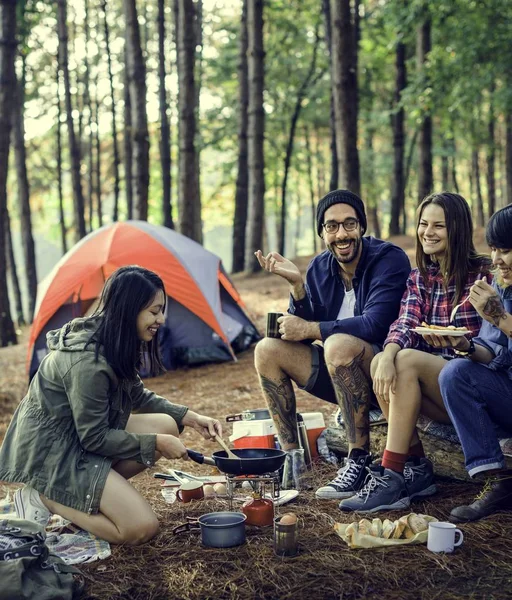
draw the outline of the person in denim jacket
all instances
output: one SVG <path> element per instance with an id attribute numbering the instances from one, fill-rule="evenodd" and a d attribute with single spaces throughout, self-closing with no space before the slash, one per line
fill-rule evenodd
<path id="1" fill-rule="evenodd" d="M 464 522 L 476 520 L 502 510 L 512 509 L 512 470 L 507 468 L 498 437 L 497 426 L 512 434 L 512 204 L 494 213 L 487 225 L 486 237 L 497 274 L 492 285 L 480 280 L 472 286 L 469 300 L 484 320 L 478 337 L 465 343 L 466 359 L 453 361 L 445 366 L 440 375 L 441 392 L 448 413 L 460 439 L 465 457 L 466 467 L 471 477 L 485 476 L 487 480 L 481 493 L 473 503 L 453 509 L 449 518 L 454 522 Z"/>
<path id="2" fill-rule="evenodd" d="M 127 480 L 152 465 L 162 457 L 170 459 L 187 459 L 187 450 L 178 437 L 185 426 L 190 426 L 207 439 L 222 433 L 220 421 L 193 412 L 185 406 L 173 403 L 146 389 L 138 374 L 144 350 L 148 358 L 151 374 L 156 375 L 162 370 L 157 341 L 159 327 L 163 324 L 166 299 L 163 281 L 155 273 L 137 266 L 126 266 L 115 271 L 105 283 L 98 311 L 90 318 L 77 318 L 46 336 L 50 352 L 45 356 L 32 380 L 27 394 L 15 412 L 0 450 L 0 481 L 26 484 L 14 494 L 17 516 L 46 526 L 51 513 L 56 513 L 108 542 L 138 544 L 151 539 L 158 532 L 158 520 L 149 503 Z"/>

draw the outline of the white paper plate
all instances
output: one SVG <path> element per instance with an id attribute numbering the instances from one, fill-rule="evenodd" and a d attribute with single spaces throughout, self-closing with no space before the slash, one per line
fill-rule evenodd
<path id="1" fill-rule="evenodd" d="M 449 336 L 458 337 L 463 336 L 471 332 L 467 329 L 449 330 L 451 329 L 434 329 L 423 327 L 418 327 L 410 330 L 417 333 L 421 335 L 432 335 Z"/>

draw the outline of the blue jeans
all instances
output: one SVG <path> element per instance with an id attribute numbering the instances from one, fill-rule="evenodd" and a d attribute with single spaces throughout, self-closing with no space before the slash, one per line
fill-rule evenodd
<path id="1" fill-rule="evenodd" d="M 493 371 L 482 365 L 465 359 L 457 359 L 449 362 L 442 370 L 439 379 L 441 393 L 448 413 L 456 430 L 464 452 L 467 469 L 471 477 L 482 471 L 504 468 L 505 462 L 499 443 L 496 427 L 512 432 L 512 382 L 505 371 Z"/>

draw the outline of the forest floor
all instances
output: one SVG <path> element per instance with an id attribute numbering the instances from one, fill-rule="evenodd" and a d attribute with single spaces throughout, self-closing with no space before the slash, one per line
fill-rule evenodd
<path id="1" fill-rule="evenodd" d="M 351 522 L 353 518 L 340 512 L 335 501 L 315 500 L 314 489 L 302 492 L 296 500 L 280 508 L 280 512 L 295 512 L 299 518 L 299 555 L 290 559 L 277 558 L 273 552 L 271 528 L 247 527 L 247 544 L 232 549 L 216 549 L 203 547 L 197 534 L 173 535 L 172 529 L 188 517 L 227 509 L 227 501 L 219 499 L 184 504 L 163 502 L 160 482 L 152 477 L 153 473 L 174 467 L 196 474 L 213 474 L 212 468 L 191 463 L 161 461 L 158 466 L 134 478 L 133 484 L 147 498 L 160 520 L 162 530 L 153 540 L 139 547 L 113 546 L 111 558 L 82 566 L 86 579 L 85 599 L 194 599 L 354 599 L 359 598 L 451 600 L 456 598 L 489 599 L 510 598 L 512 586 L 512 563 L 510 559 L 510 538 L 512 534 L 512 514 L 497 515 L 477 523 L 464 525 L 464 544 L 451 555 L 435 555 L 424 546 L 395 547 L 390 549 L 350 550 L 333 529 L 334 522 Z M 186 404 L 195 411 L 221 418 L 239 411 L 263 406 L 251 350 L 239 355 L 237 362 L 177 370 L 146 382 L 151 389 L 175 402 Z M 25 361 L 28 332 L 23 331 L 18 346 L 0 349 L 0 441 L 13 412 L 26 390 Z M 248 313 L 262 332 L 267 311 L 285 311 L 287 307 L 287 285 L 276 277 L 260 273 L 250 277 L 234 276 L 234 282 L 247 306 Z M 444 521 L 453 506 L 471 500 L 479 488 L 471 484 L 439 480 L 437 496 L 411 507 L 414 512 L 430 514 Z M 335 408 L 298 391 L 298 404 L 300 412 L 323 411 L 327 422 Z M 219 448 L 186 429 L 182 438 L 186 445 L 209 455 Z M 314 487 L 322 485 L 335 474 L 335 467 L 322 463 L 315 466 L 311 474 Z M 395 240 L 413 256 L 412 243 L 407 237 Z M 302 258 L 296 261 L 304 271 L 310 259 Z M 225 438 L 231 433 L 231 426 L 224 422 Z M 398 514 L 388 513 L 381 516 L 396 519 Z"/>

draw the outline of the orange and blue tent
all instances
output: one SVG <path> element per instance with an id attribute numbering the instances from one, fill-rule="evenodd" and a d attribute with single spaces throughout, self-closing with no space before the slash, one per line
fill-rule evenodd
<path id="1" fill-rule="evenodd" d="M 60 327 L 72 318 L 88 314 L 97 302 L 106 279 L 120 266 L 135 264 L 154 271 L 163 279 L 167 296 L 166 322 L 159 333 L 160 345 L 164 365 L 168 370 L 181 366 L 236 359 L 235 354 L 246 349 L 260 337 L 256 328 L 247 315 L 241 298 L 225 271 L 220 258 L 191 239 L 168 228 L 143 221 L 132 220 L 105 226 L 88 234 L 62 257 L 52 271 L 39 285 L 34 319 L 30 335 L 27 365 L 30 378 L 34 374 L 47 351 L 46 332 Z"/>

